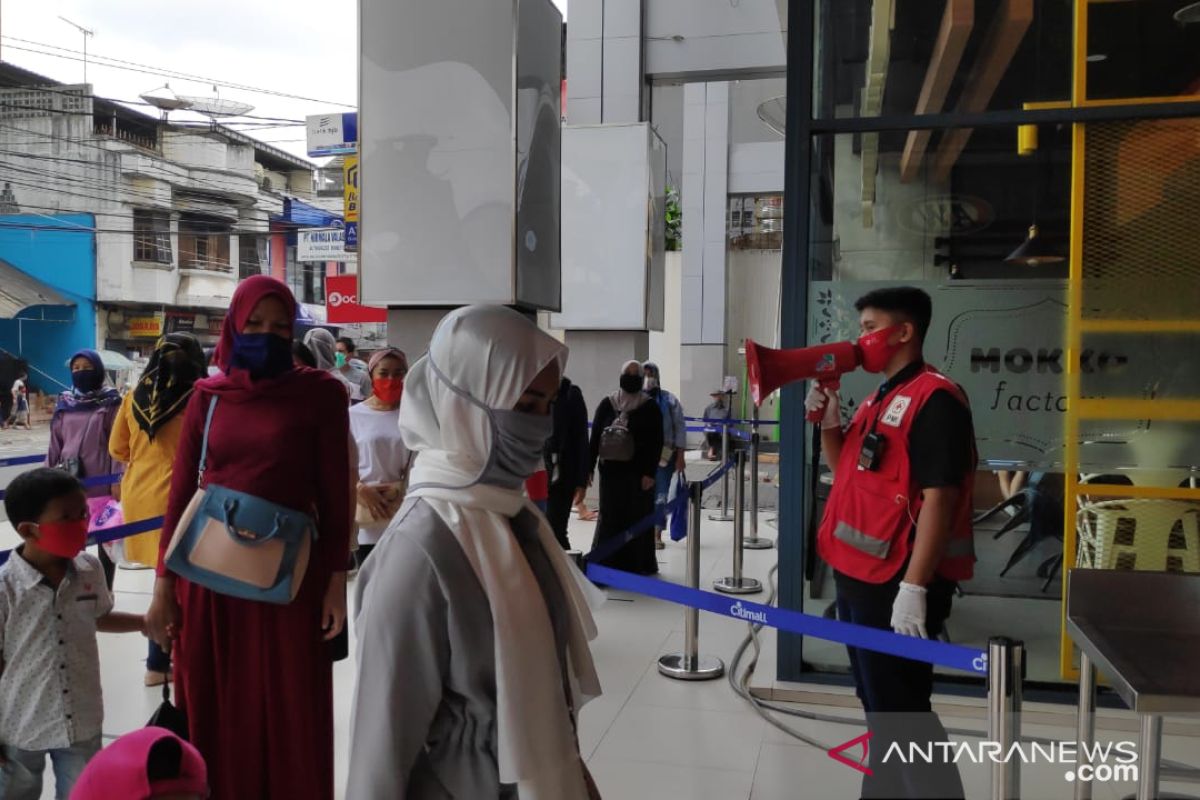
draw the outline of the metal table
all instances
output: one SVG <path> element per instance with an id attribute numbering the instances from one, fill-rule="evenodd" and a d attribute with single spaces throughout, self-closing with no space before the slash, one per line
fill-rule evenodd
<path id="1" fill-rule="evenodd" d="M 1138 800 L 1158 799 L 1163 715 L 1200 712 L 1200 575 L 1116 570 L 1073 569 L 1068 578 L 1067 631 L 1081 651 L 1079 694 L 1078 738 L 1081 745 L 1094 741 L 1095 684 L 1097 668 L 1103 672 L 1125 703 L 1141 717 Z M 1091 798 L 1091 782 L 1076 781 L 1075 800 Z"/>

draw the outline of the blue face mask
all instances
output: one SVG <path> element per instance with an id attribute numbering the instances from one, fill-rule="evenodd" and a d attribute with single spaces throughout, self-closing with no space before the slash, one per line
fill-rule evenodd
<path id="1" fill-rule="evenodd" d="M 74 371 L 71 373 L 72 383 L 75 389 L 82 393 L 89 393 L 98 390 L 102 386 L 104 378 L 104 374 L 101 370 L 97 370 L 93 366 L 83 370 Z"/>
<path id="2" fill-rule="evenodd" d="M 253 379 L 276 377 L 293 368 L 293 358 L 290 340 L 270 333 L 234 334 L 234 345 L 230 363 L 231 368 L 246 369 Z"/>

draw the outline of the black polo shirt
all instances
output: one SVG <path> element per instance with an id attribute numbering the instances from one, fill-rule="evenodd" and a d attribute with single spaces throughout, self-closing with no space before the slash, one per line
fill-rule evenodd
<path id="1" fill-rule="evenodd" d="M 973 468 L 975 457 L 973 424 L 969 407 L 957 399 L 950 391 L 942 389 L 934 392 L 921 409 L 914 420 L 909 434 L 908 449 L 913 479 L 921 489 L 958 486 Z M 915 377 L 924 366 L 924 362 L 919 360 L 904 368 L 881 386 L 876 396 L 877 402 L 883 402 L 890 392 Z"/>

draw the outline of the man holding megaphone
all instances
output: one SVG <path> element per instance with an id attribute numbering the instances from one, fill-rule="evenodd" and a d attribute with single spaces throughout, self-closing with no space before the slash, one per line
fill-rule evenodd
<path id="1" fill-rule="evenodd" d="M 909 286 L 876 290 L 857 300 L 862 335 L 853 348 L 862 367 L 886 378 L 877 391 L 863 400 L 849 425 L 844 427 L 837 390 L 816 382 L 805 401 L 811 419 L 819 419 L 825 460 L 834 473 L 834 482 L 818 535 L 818 553 L 835 571 L 838 619 L 920 638 L 937 638 L 949 614 L 956 583 L 970 578 L 973 572 L 972 493 L 976 455 L 969 404 L 963 390 L 923 360 L 923 342 L 931 323 L 932 301 L 926 292 Z M 949 740 L 931 706 L 932 664 L 848 647 L 851 670 L 874 737 L 870 750 L 872 774 L 864 777 L 863 797 L 963 797 L 963 788 L 955 764 L 906 765 L 881 761 L 892 741 L 924 743 Z"/>

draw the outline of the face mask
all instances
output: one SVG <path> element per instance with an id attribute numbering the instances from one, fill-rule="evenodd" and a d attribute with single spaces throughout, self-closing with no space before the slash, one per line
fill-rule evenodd
<path id="1" fill-rule="evenodd" d="M 527 478 L 544 467 L 544 444 L 553 432 L 553 419 L 551 415 L 540 415 L 510 410 L 491 410 L 496 435 L 493 445 L 494 455 L 480 482 L 512 489 L 519 488 Z"/>
<path id="2" fill-rule="evenodd" d="M 234 334 L 234 346 L 230 363 L 232 368 L 246 369 L 253 379 L 275 377 L 293 368 L 291 341 L 271 333 L 252 333 L 250 334 Z"/>
<path id="3" fill-rule="evenodd" d="M 642 390 L 643 380 L 639 375 L 622 374 L 620 378 L 620 388 L 627 393 L 636 393 Z"/>
<path id="4" fill-rule="evenodd" d="M 88 530 L 88 523 L 86 519 L 45 523 L 38 524 L 39 534 L 37 546 L 50 554 L 64 558 L 74 558 L 84 548 Z"/>
<path id="5" fill-rule="evenodd" d="M 344 367 L 347 363 L 347 357 L 345 353 L 340 351 L 335 353 L 335 363 L 336 367 L 340 368 Z"/>
<path id="6" fill-rule="evenodd" d="M 79 391 L 85 393 L 95 391 L 101 387 L 103 383 L 104 376 L 103 372 L 92 367 L 82 370 L 71 372 L 72 382 L 73 386 Z"/>
<path id="7" fill-rule="evenodd" d="M 659 386 L 658 379 L 651 377 L 646 377 L 644 383 L 644 387 L 645 391 L 650 392 L 656 390 Z"/>
<path id="8" fill-rule="evenodd" d="M 857 343 L 862 356 L 862 366 L 867 372 L 880 373 L 884 372 L 894 356 L 904 348 L 904 342 L 889 344 L 889 339 L 900 331 L 900 325 L 893 325 L 873 332 L 860 337 Z"/>
<path id="9" fill-rule="evenodd" d="M 401 378 L 375 378 L 372 383 L 374 395 L 384 404 L 393 406 L 398 404 L 401 400 L 404 387 L 404 380 Z"/>

